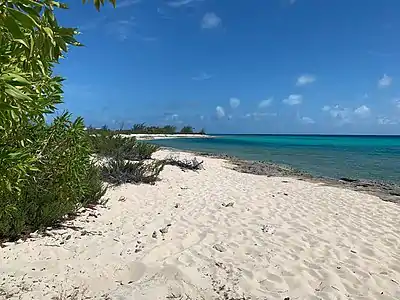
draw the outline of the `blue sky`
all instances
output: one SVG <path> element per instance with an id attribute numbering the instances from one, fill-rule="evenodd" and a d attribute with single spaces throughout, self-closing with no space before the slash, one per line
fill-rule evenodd
<path id="1" fill-rule="evenodd" d="M 205 127 L 208 133 L 342 133 L 400 134 L 400 17 L 400 1 L 396 0 L 151 0 L 117 0 L 120 6 L 114 9 L 109 5 L 98 14 L 91 5 L 82 6 L 81 1 L 69 1 L 70 9 L 57 14 L 63 26 L 77 26 L 82 33 L 78 38 L 86 47 L 73 48 L 57 67 L 55 71 L 65 77 L 65 104 L 61 107 L 85 118 L 87 124 L 98 126 L 106 124 L 117 128 L 122 121 L 128 127 L 135 123 L 191 125 L 199 129 Z"/>

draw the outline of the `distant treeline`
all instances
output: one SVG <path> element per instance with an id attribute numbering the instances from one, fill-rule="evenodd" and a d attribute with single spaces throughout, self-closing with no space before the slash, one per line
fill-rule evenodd
<path id="1" fill-rule="evenodd" d="M 149 126 L 144 123 L 140 123 L 138 124 L 134 124 L 131 129 L 123 129 L 122 125 L 120 129 L 114 130 L 109 129 L 107 125 L 105 125 L 100 128 L 95 128 L 91 126 L 87 127 L 88 132 L 109 131 L 122 134 L 202 134 L 202 135 L 206 134 L 204 128 L 199 131 L 195 131 L 195 128 L 189 125 L 183 126 L 179 131 L 178 127 L 172 125 L 160 126 Z"/>

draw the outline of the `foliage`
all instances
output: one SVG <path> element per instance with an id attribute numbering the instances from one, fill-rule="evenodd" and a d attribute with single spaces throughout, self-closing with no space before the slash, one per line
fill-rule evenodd
<path id="1" fill-rule="evenodd" d="M 114 158 L 119 158 L 129 160 L 138 160 L 151 159 L 152 154 L 158 150 L 159 146 L 143 142 L 139 142 L 133 137 L 124 137 L 118 134 L 114 134 L 110 132 L 103 131 L 96 134 L 92 134 L 91 138 L 94 151 L 101 156 L 109 157 Z"/>
<path id="2" fill-rule="evenodd" d="M 99 175 L 90 161 L 90 148 L 81 118 L 71 122 L 69 114 L 64 114 L 48 126 L 45 121 L 45 116 L 54 112 L 57 104 L 62 103 L 62 78 L 53 74 L 52 69 L 71 45 L 76 46 L 81 44 L 75 40 L 77 29 L 63 27 L 58 24 L 55 14 L 55 9 L 66 9 L 67 5 L 56 1 L 48 0 L 2 0 L 0 4 L 0 236 L 15 236 L 23 231 L 49 225 L 79 206 L 100 196 L 103 192 Z M 94 0 L 94 4 L 98 10 L 104 4 L 104 0 Z M 108 0 L 114 4 L 116 0 Z"/>
<path id="3" fill-rule="evenodd" d="M 129 159 L 134 160 L 138 160 L 151 159 L 153 153 L 157 151 L 160 147 L 157 145 L 151 144 L 144 142 L 136 142 L 132 152 L 135 154 L 131 157 L 133 158 L 126 158 Z"/>
<path id="4" fill-rule="evenodd" d="M 180 133 L 183 134 L 192 134 L 194 133 L 194 129 L 193 127 L 188 125 L 189 126 L 185 126 L 181 129 Z"/>
<path id="5" fill-rule="evenodd" d="M 158 161 L 147 163 L 142 161 L 138 162 L 127 161 L 120 158 L 116 158 L 111 160 L 103 165 L 101 169 L 101 173 L 104 180 L 112 184 L 117 185 L 128 183 L 153 183 L 158 180 L 158 176 L 164 167 L 164 163 L 162 161 Z"/>
<path id="6" fill-rule="evenodd" d="M 187 126 L 183 127 L 179 132 L 177 127 L 172 125 L 160 126 L 148 126 L 144 123 L 133 124 L 133 127 L 130 129 L 125 129 L 121 128 L 117 130 L 110 130 L 105 124 L 101 129 L 96 129 L 90 126 L 87 128 L 88 132 L 93 133 L 97 133 L 101 132 L 108 131 L 115 133 L 126 134 L 175 134 L 182 133 L 195 134 L 193 126 Z M 196 134 L 205 134 L 205 130 L 203 129 Z"/>
<path id="7" fill-rule="evenodd" d="M 101 168 L 101 176 L 106 182 L 117 185 L 125 183 L 152 183 L 156 181 L 164 166 L 164 162 L 160 161 L 152 161 L 144 162 L 143 160 L 151 159 L 152 154 L 160 148 L 158 146 L 142 142 L 138 142 L 135 138 L 129 137 L 123 137 L 119 134 L 114 134 L 109 131 L 102 131 L 99 133 L 90 135 L 93 148 L 98 155 L 108 158 L 108 160 L 103 162 Z"/>
<path id="8" fill-rule="evenodd" d="M 97 202 L 104 194 L 105 190 L 102 184 L 99 172 L 90 161 L 91 148 L 86 134 L 85 134 L 83 121 L 80 117 L 72 123 L 69 114 L 65 113 L 55 119 L 52 125 L 36 128 L 34 134 L 35 138 L 29 146 L 32 151 L 37 150 L 37 159 L 33 165 L 38 171 L 30 172 L 25 178 L 23 188 L 19 191 L 4 189 L 0 191 L 0 237 L 14 237 L 24 231 L 32 230 L 52 225 L 61 219 L 67 214 L 72 212 L 84 205 Z"/>

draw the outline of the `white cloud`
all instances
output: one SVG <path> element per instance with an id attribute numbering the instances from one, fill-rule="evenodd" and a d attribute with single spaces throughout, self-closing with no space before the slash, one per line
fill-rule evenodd
<path id="1" fill-rule="evenodd" d="M 395 106 L 399 109 L 400 109 L 400 98 L 395 98 L 397 99 L 393 99 L 393 102 Z"/>
<path id="2" fill-rule="evenodd" d="M 123 1 L 118 1 L 116 5 L 116 8 L 122 8 L 132 6 L 141 2 L 141 0 L 127 0 Z"/>
<path id="3" fill-rule="evenodd" d="M 303 99 L 302 95 L 294 94 L 290 95 L 288 95 L 290 96 L 282 101 L 284 104 L 291 105 L 291 106 L 301 104 Z"/>
<path id="4" fill-rule="evenodd" d="M 191 3 L 199 1 L 204 1 L 202 0 L 175 0 L 177 1 L 173 1 L 166 3 L 171 7 L 179 7 L 191 4 Z"/>
<path id="5" fill-rule="evenodd" d="M 301 76 L 297 79 L 296 85 L 299 86 L 303 86 L 309 84 L 310 84 L 316 81 L 316 77 L 313 75 L 307 74 L 305 74 Z"/>
<path id="6" fill-rule="evenodd" d="M 134 16 L 129 18 L 130 19 L 116 21 L 110 24 L 110 25 L 107 30 L 112 36 L 117 37 L 118 40 L 122 42 L 126 40 L 130 37 L 132 36 L 134 29 L 135 25 L 136 25 Z"/>
<path id="7" fill-rule="evenodd" d="M 330 116 L 337 121 L 338 124 L 341 125 L 348 123 L 352 123 L 356 121 L 357 118 L 365 118 L 369 117 L 371 113 L 371 109 L 365 105 L 361 105 L 360 107 L 353 109 L 348 108 L 339 106 L 339 105 L 332 106 L 328 106 L 326 105 L 321 109 L 325 112 L 329 113 Z"/>
<path id="8" fill-rule="evenodd" d="M 271 98 L 264 100 L 260 101 L 259 105 L 258 106 L 260 109 L 268 107 L 272 102 L 273 100 L 273 98 Z"/>
<path id="9" fill-rule="evenodd" d="M 212 29 L 218 27 L 221 23 L 221 18 L 217 16 L 214 12 L 207 12 L 203 17 L 201 23 L 201 27 L 205 29 Z"/>
<path id="10" fill-rule="evenodd" d="M 231 99 L 229 100 L 231 108 L 235 109 L 236 108 L 240 105 L 240 99 L 232 97 L 233 98 L 229 98 Z"/>
<path id="11" fill-rule="evenodd" d="M 209 74 L 205 72 L 203 72 L 199 75 L 191 78 L 193 79 L 191 80 L 201 81 L 208 80 L 214 77 L 212 76 L 214 75 Z"/>
<path id="12" fill-rule="evenodd" d="M 369 116 L 371 110 L 370 109 L 370 108 L 365 105 L 363 105 L 359 107 L 354 110 L 354 114 L 360 117 L 364 117 L 362 118 Z"/>
<path id="13" fill-rule="evenodd" d="M 380 88 L 384 88 L 390 86 L 392 83 L 392 79 L 393 81 L 392 77 L 391 77 L 386 74 L 384 74 L 382 78 L 378 80 L 378 85 Z"/>
<path id="14" fill-rule="evenodd" d="M 216 113 L 218 118 L 223 118 L 225 115 L 225 111 L 223 107 L 219 106 L 217 106 L 216 109 Z"/>
<path id="15" fill-rule="evenodd" d="M 303 117 L 301 117 L 300 120 L 302 123 L 307 124 L 315 124 L 315 122 L 312 118 L 305 116 Z"/>
<path id="16" fill-rule="evenodd" d="M 322 110 L 328 113 L 331 117 L 337 121 L 339 125 L 341 125 L 352 122 L 351 119 L 353 113 L 349 108 L 345 108 L 338 106 L 340 105 L 336 105 L 332 107 L 330 106 L 324 106 Z"/>
<path id="17" fill-rule="evenodd" d="M 398 121 L 390 119 L 388 117 L 382 116 L 384 117 L 379 117 L 377 120 L 378 124 L 381 125 L 394 125 L 398 124 Z"/>
<path id="18" fill-rule="evenodd" d="M 168 121 L 179 122 L 179 115 L 175 113 L 174 114 L 166 113 L 165 120 Z"/>
<path id="19" fill-rule="evenodd" d="M 243 116 L 245 118 L 252 118 L 256 120 L 259 120 L 265 117 L 276 117 L 277 115 L 277 113 L 265 112 L 255 112 L 251 113 L 248 113 Z"/>

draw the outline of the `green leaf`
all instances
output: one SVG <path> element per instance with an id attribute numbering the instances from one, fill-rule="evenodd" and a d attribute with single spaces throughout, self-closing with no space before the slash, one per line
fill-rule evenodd
<path id="1" fill-rule="evenodd" d="M 28 96 L 18 89 L 8 84 L 6 84 L 5 93 L 12 97 L 16 99 L 23 100 L 31 101 L 32 99 Z"/>
<path id="2" fill-rule="evenodd" d="M 11 15 L 22 24 L 25 28 L 26 29 L 30 29 L 32 30 L 35 26 L 39 28 L 40 26 L 31 16 L 20 11 L 12 8 L 10 8 L 8 9 Z"/>
<path id="3" fill-rule="evenodd" d="M 53 30 L 52 32 L 51 28 L 47 27 L 44 27 L 43 29 L 49 38 L 52 44 L 55 46 L 54 35 Z"/>
<path id="4" fill-rule="evenodd" d="M 2 102 L 0 102 L 0 110 L 11 110 L 13 108 L 10 104 Z"/>
<path id="5" fill-rule="evenodd" d="M 24 37 L 23 33 L 21 31 L 19 26 L 15 20 L 15 19 L 9 16 L 7 16 L 4 21 L 4 23 L 8 31 L 12 34 L 14 39 L 20 39 Z"/>
<path id="6" fill-rule="evenodd" d="M 25 40 L 21 39 L 14 39 L 14 41 L 19 43 L 23 45 L 28 49 L 30 48 Z"/>
<path id="7" fill-rule="evenodd" d="M 31 84 L 30 83 L 29 81 L 28 81 L 23 77 L 17 74 L 13 73 L 7 73 L 9 74 L 5 74 L 0 77 L 1 78 L 11 84 L 16 83 L 17 83 L 22 86 Z"/>

